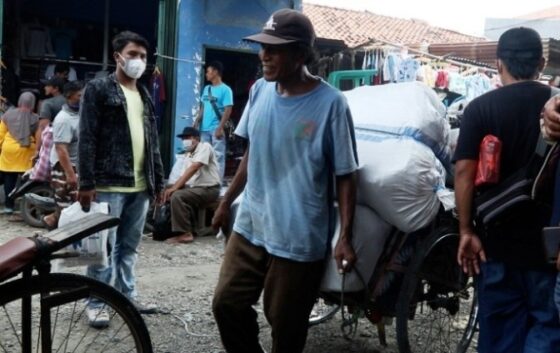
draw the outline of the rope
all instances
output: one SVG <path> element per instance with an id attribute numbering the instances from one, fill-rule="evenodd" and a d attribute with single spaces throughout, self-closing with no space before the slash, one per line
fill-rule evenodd
<path id="1" fill-rule="evenodd" d="M 350 318 L 347 318 L 345 314 L 344 295 L 345 289 L 344 291 L 346 276 L 346 271 L 342 275 L 341 296 L 340 303 L 342 319 L 341 330 L 342 334 L 345 339 L 350 340 L 354 337 L 357 331 L 358 321 L 361 311 L 357 309 Z M 364 302 L 360 309 L 365 310 L 369 296 L 369 292 L 368 287 L 363 277 L 355 266 L 353 269 L 364 287 Z M 345 267 L 345 262 L 343 259 L 343 267 Z"/>
<path id="2" fill-rule="evenodd" d="M 177 315 L 170 312 L 171 311 L 158 310 L 158 313 L 161 314 L 165 315 L 169 315 L 175 318 L 183 324 L 184 329 L 187 334 L 194 337 L 211 338 L 217 337 L 217 335 L 211 334 L 202 334 L 191 332 L 189 329 L 188 322 L 182 318 Z"/>
<path id="3" fill-rule="evenodd" d="M 205 61 L 196 60 L 180 58 L 164 55 L 156 52 L 155 54 L 154 52 L 154 56 L 161 57 L 161 58 L 176 61 L 183 62 L 192 63 L 200 65 L 204 65 L 205 63 Z"/>

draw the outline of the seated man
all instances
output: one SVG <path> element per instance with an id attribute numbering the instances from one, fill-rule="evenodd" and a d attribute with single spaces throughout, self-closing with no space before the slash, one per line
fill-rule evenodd
<path id="1" fill-rule="evenodd" d="M 217 200 L 220 192 L 220 176 L 216 156 L 213 148 L 210 143 L 200 141 L 200 132 L 196 129 L 191 127 L 186 127 L 177 137 L 182 139 L 184 148 L 188 154 L 186 158 L 191 158 L 191 165 L 184 171 L 182 175 L 172 186 L 165 190 L 163 202 L 170 200 L 171 208 L 171 216 L 172 230 L 176 236 L 169 238 L 166 242 L 174 244 L 189 243 L 193 241 L 193 221 L 197 209 Z"/>

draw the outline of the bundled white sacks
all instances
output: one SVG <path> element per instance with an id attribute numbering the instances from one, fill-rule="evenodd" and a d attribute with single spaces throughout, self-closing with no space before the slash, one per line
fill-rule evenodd
<path id="1" fill-rule="evenodd" d="M 364 86 L 345 93 L 356 127 L 357 149 L 360 162 L 358 193 L 358 203 L 366 205 L 373 209 L 388 222 L 405 232 L 411 232 L 426 226 L 435 218 L 442 202 L 446 209 L 454 208 L 454 199 L 453 192 L 445 187 L 446 170 L 451 168 L 451 152 L 449 142 L 450 127 L 445 117 L 445 108 L 433 90 L 422 83 L 412 82 L 379 86 Z"/>
<path id="2" fill-rule="evenodd" d="M 382 85 L 378 86 L 364 86 L 344 92 L 348 102 L 356 128 L 398 136 L 408 136 L 424 144 L 429 147 L 446 168 L 450 167 L 451 155 L 448 144 L 449 125 L 446 119 L 446 110 L 433 89 L 420 82 L 403 83 Z"/>
<path id="3" fill-rule="evenodd" d="M 445 171 L 441 163 L 435 156 L 431 150 L 423 144 L 409 138 L 385 138 L 365 140 L 363 135 L 358 136 L 358 157 L 360 161 L 360 168 L 358 172 L 358 203 L 366 205 L 372 208 L 388 222 L 405 232 L 411 232 L 428 225 L 437 215 L 441 201 L 447 209 L 454 207 L 453 192 L 445 188 Z"/>
<path id="4" fill-rule="evenodd" d="M 385 242 L 393 228 L 371 209 L 365 206 L 356 205 L 352 243 L 357 256 L 357 261 L 355 265 L 356 270 L 346 274 L 344 289 L 345 292 L 353 292 L 363 290 L 364 286 L 362 281 L 356 273 L 358 271 L 363 278 L 366 284 L 372 276 L 378 260 L 384 247 Z M 333 257 L 334 249 L 340 233 L 340 222 L 338 218 L 335 232 L 332 242 L 332 249 L 327 262 L 326 267 L 321 286 L 321 291 L 327 291 L 340 292 L 342 289 L 342 275 L 339 274 L 336 262 Z"/>

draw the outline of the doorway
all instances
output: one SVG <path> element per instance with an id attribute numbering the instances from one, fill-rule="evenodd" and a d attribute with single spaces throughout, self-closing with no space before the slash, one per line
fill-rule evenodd
<path id="1" fill-rule="evenodd" d="M 208 64 L 214 61 L 219 61 L 224 65 L 223 82 L 229 86 L 233 91 L 234 103 L 230 120 L 237 126 L 249 97 L 249 90 L 252 85 L 260 76 L 260 61 L 257 54 L 249 52 L 236 51 L 211 48 L 206 48 L 205 53 L 205 62 Z M 226 161 L 225 176 L 230 177 L 234 175 L 246 147 L 243 140 L 235 137 L 229 139 L 227 148 Z"/>

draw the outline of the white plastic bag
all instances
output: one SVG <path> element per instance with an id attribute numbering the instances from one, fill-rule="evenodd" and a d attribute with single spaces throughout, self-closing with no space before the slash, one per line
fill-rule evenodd
<path id="1" fill-rule="evenodd" d="M 107 238 L 109 230 L 107 229 L 93 234 L 62 249 L 61 252 L 68 253 L 76 256 L 60 259 L 57 263 L 58 266 L 71 267 L 98 264 L 104 266 L 108 266 Z M 90 208 L 90 212 L 84 212 L 79 202 L 76 202 L 62 210 L 59 221 L 59 226 L 63 226 L 70 223 L 77 221 L 86 216 L 92 213 L 100 213 L 109 214 L 109 207 L 107 203 L 100 203 L 92 202 Z"/>
<path id="2" fill-rule="evenodd" d="M 357 256 L 357 261 L 355 265 L 355 270 L 348 273 L 345 278 L 344 289 L 345 292 L 355 292 L 364 289 L 364 285 L 359 277 L 356 273 L 356 269 L 359 272 L 366 284 L 373 274 L 375 267 L 384 247 L 385 243 L 393 228 L 371 209 L 365 206 L 357 205 L 355 212 L 352 243 Z M 332 254 L 337 243 L 340 231 L 340 222 L 338 219 L 334 236 L 331 245 L 332 250 L 329 256 L 321 285 L 321 291 L 341 292 L 342 288 L 342 275 L 338 273 L 336 262 Z"/>

